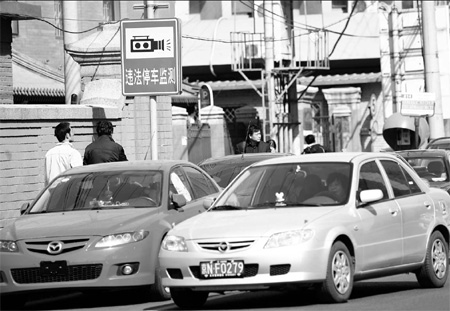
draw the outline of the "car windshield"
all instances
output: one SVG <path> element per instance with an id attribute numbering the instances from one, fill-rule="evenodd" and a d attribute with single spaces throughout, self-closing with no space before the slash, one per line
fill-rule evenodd
<path id="1" fill-rule="evenodd" d="M 127 171 L 125 172 L 100 172 L 62 176 L 54 180 L 38 199 L 30 211 L 30 213 L 42 213 L 96 209 L 133 208 L 148 208 L 160 206 L 161 199 L 162 171 Z"/>
<path id="2" fill-rule="evenodd" d="M 444 158 L 430 157 L 404 156 L 405 160 L 411 165 L 421 178 L 425 179 L 431 183 L 436 182 L 448 181 L 450 179 L 447 175 L 444 162 Z"/>
<path id="3" fill-rule="evenodd" d="M 215 203 L 210 210 L 263 209 L 278 207 L 340 205 L 348 201 L 350 185 L 351 165 L 347 163 L 330 162 L 322 163 L 296 163 L 267 165 L 249 168 L 237 179 L 231 185 Z"/>

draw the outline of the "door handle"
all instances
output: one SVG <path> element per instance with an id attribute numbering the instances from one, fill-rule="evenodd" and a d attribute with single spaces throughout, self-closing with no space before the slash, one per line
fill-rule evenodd
<path id="1" fill-rule="evenodd" d="M 430 209 L 432 205 L 431 204 L 430 202 L 426 201 L 425 200 L 424 205 L 426 208 L 426 209 Z"/>
<path id="2" fill-rule="evenodd" d="M 389 212 L 394 216 L 396 216 L 398 212 L 398 209 L 389 209 Z"/>

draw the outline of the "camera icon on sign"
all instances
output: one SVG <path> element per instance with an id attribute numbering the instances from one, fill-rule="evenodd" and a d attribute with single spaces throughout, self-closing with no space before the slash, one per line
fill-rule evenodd
<path id="1" fill-rule="evenodd" d="M 148 37 L 150 36 L 133 36 L 133 39 L 130 40 L 131 48 L 131 52 L 153 52 L 156 50 L 160 50 L 164 51 L 166 49 L 170 51 L 170 40 L 167 40 L 166 45 L 165 47 L 165 40 L 155 40 L 151 38 Z"/>

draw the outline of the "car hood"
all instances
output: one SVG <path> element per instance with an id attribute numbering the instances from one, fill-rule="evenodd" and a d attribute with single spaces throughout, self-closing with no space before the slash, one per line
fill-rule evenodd
<path id="1" fill-rule="evenodd" d="M 102 235 L 132 231 L 150 227 L 150 223 L 158 220 L 160 215 L 156 209 L 119 209 L 117 210 L 87 211 L 65 212 L 38 214 L 28 214 L 20 216 L 9 226 L 0 231 L 2 239 L 12 239 L 16 240 L 34 238 L 40 238 L 54 236 L 71 236 Z"/>
<path id="2" fill-rule="evenodd" d="M 189 239 L 223 238 L 246 237 L 256 237 L 269 236 L 278 232 L 301 229 L 312 222 L 338 209 L 337 207 L 319 207 L 307 208 L 303 207 L 301 208 L 280 208 L 251 210 L 215 211 L 206 212 L 184 221 L 171 230 L 170 234 L 182 236 Z"/>

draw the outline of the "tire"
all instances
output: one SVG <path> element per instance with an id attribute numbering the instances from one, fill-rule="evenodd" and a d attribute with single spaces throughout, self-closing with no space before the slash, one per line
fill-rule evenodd
<path id="1" fill-rule="evenodd" d="M 205 292 L 201 291 L 199 292 L 195 291 L 185 288 L 171 288 L 171 294 L 173 300 L 177 306 L 183 309 L 196 309 L 200 308 L 204 305 L 207 300 L 209 292 Z"/>
<path id="2" fill-rule="evenodd" d="M 322 284 L 320 290 L 320 297 L 323 301 L 331 303 L 339 303 L 346 302 L 349 298 L 353 289 L 354 275 L 354 269 L 353 262 L 347 247 L 341 242 L 339 241 L 334 243 L 331 249 L 328 261 L 327 268 L 326 278 Z"/>
<path id="3" fill-rule="evenodd" d="M 429 288 L 436 288 L 443 287 L 448 277 L 449 269 L 449 252 L 448 245 L 443 236 L 439 231 L 435 231 L 431 236 L 428 245 L 424 262 L 421 268 L 416 273 L 417 280 L 422 287 Z"/>
<path id="4" fill-rule="evenodd" d="M 159 263 L 159 259 L 156 264 L 155 273 L 155 283 L 150 286 L 150 291 L 151 299 L 154 301 L 160 301 L 167 300 L 171 299 L 171 294 L 169 288 L 162 285 L 161 271 Z"/>

